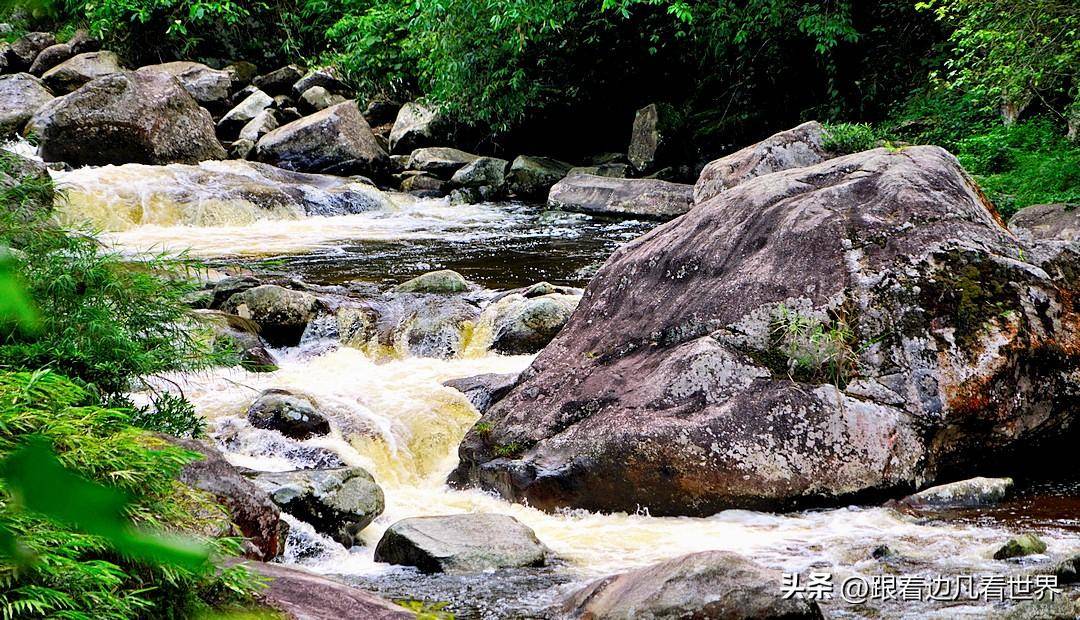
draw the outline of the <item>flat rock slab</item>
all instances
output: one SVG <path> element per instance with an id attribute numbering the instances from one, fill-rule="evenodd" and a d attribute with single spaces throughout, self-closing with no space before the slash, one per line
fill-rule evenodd
<path id="1" fill-rule="evenodd" d="M 670 219 L 686 213 L 693 205 L 693 186 L 652 179 L 629 179 L 587 174 L 572 174 L 556 183 L 550 190 L 547 203 L 550 208 L 600 215 L 608 215 L 624 217 L 640 217 L 652 219 Z"/>
<path id="2" fill-rule="evenodd" d="M 498 514 L 462 514 L 458 515 L 407 518 L 397 522 L 387 530 L 378 544 L 375 554 L 376 561 L 412 566 L 429 573 L 446 572 L 472 572 L 503 568 L 536 567 L 545 565 L 549 551 L 537 538 L 532 530 L 512 517 Z"/>
<path id="3" fill-rule="evenodd" d="M 932 487 L 906 497 L 899 501 L 900 505 L 916 508 L 933 508 L 974 507 L 994 504 L 1004 499 L 1014 485 L 1012 478 L 993 478 L 977 477 L 969 479 Z"/>
<path id="4" fill-rule="evenodd" d="M 280 565 L 257 562 L 246 562 L 242 564 L 253 572 L 269 579 L 268 587 L 258 594 L 258 598 L 266 605 L 285 614 L 289 618 L 297 620 L 340 620 L 347 619 L 380 620 L 408 620 L 417 618 L 415 614 L 367 592 L 330 579 L 301 570 Z"/>

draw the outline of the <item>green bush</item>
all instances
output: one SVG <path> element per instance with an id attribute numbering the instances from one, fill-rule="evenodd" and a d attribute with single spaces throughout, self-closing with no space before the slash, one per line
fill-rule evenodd
<path id="1" fill-rule="evenodd" d="M 117 549 L 107 538 L 22 508 L 19 494 L 5 483 L 0 483 L 0 526 L 18 542 L 16 557 L 0 549 L 0 618 L 59 617 L 80 619 L 161 618 L 187 618 L 213 607 L 246 602 L 258 583 L 242 568 L 217 569 L 212 563 L 189 566 L 136 559 Z M 122 492 L 126 499 L 124 515 L 139 527 L 194 535 L 210 549 L 215 560 L 241 552 L 238 540 L 205 535 L 218 530 L 227 513 L 208 495 L 174 480 L 182 465 L 199 456 L 186 452 L 131 426 L 131 410 L 98 406 L 93 395 L 69 380 L 51 373 L 0 372 L 0 463 L 31 441 L 43 439 L 52 445 L 65 469 Z M 42 490 L 56 495 L 72 511 L 81 511 L 80 518 L 90 519 L 95 498 L 69 486 Z"/>
<path id="2" fill-rule="evenodd" d="M 874 149 L 879 139 L 875 130 L 869 123 L 837 123 L 835 124 L 825 124 L 823 134 L 823 148 L 827 151 L 840 154 L 848 154 Z"/>

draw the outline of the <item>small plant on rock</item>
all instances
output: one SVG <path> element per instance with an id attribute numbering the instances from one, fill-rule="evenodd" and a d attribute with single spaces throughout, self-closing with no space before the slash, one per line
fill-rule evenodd
<path id="1" fill-rule="evenodd" d="M 853 373 L 857 360 L 853 347 L 854 335 L 846 320 L 841 317 L 830 320 L 811 315 L 802 314 L 781 304 L 774 312 L 771 330 L 771 347 L 787 361 L 787 370 L 791 378 L 808 381 L 827 381 L 839 386 L 845 385 Z"/>

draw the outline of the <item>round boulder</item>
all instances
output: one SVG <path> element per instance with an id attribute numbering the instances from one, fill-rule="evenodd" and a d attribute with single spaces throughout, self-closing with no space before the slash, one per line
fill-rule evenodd
<path id="1" fill-rule="evenodd" d="M 71 45 L 64 43 L 59 43 L 46 48 L 39 53 L 28 70 L 29 73 L 36 76 L 41 76 L 44 72 L 69 59 L 74 55 Z"/>
<path id="2" fill-rule="evenodd" d="M 0 136 L 10 136 L 19 133 L 34 113 L 54 98 L 52 94 L 42 83 L 38 78 L 26 73 L 0 76 Z"/>
<path id="3" fill-rule="evenodd" d="M 508 515 L 477 513 L 445 516 L 417 517 L 404 519 L 395 523 L 386 531 L 376 547 L 375 556 L 376 561 L 416 567 L 427 573 L 451 572 L 455 573 L 476 572 L 504 568 L 539 567 L 546 563 L 549 551 L 537 538 L 533 530 Z"/>
<path id="4" fill-rule="evenodd" d="M 138 71 L 160 71 L 175 77 L 189 94 L 201 105 L 210 109 L 216 109 L 220 111 L 224 106 L 230 95 L 232 80 L 230 73 L 224 70 L 215 70 L 201 63 L 186 61 L 177 61 L 142 67 Z"/>
<path id="5" fill-rule="evenodd" d="M 409 153 L 418 148 L 432 145 L 436 140 L 441 124 L 441 119 L 436 110 L 411 101 L 400 108 L 389 135 L 389 148 L 392 153 Z"/>
<path id="6" fill-rule="evenodd" d="M 259 325 L 262 336 L 272 345 L 291 346 L 298 344 L 306 326 L 314 317 L 319 304 L 317 298 L 312 294 L 285 288 L 277 285 L 261 285 L 235 294 L 228 299 L 224 306 L 225 311 L 253 320 Z"/>
<path id="7" fill-rule="evenodd" d="M 497 351 L 510 354 L 530 354 L 539 351 L 553 339 L 567 322 L 580 301 L 580 296 L 557 294 L 549 294 L 531 298 L 525 298 L 519 295 L 507 296 L 495 304 L 492 348 Z"/>
<path id="8" fill-rule="evenodd" d="M 319 412 L 316 405 L 309 397 L 278 389 L 270 389 L 262 392 L 248 409 L 247 418 L 253 427 L 277 431 L 288 437 L 299 440 L 304 440 L 316 435 L 327 435 L 330 431 L 330 425 L 326 418 Z"/>
<path id="9" fill-rule="evenodd" d="M 466 292 L 469 286 L 467 280 L 460 274 L 452 270 L 440 270 L 426 273 L 411 279 L 395 287 L 394 292 L 405 293 L 452 294 Z"/>

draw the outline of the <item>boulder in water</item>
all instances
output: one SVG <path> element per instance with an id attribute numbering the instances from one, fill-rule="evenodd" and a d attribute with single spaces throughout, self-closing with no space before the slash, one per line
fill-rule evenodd
<path id="1" fill-rule="evenodd" d="M 42 83 L 38 78 L 26 73 L 0 76 L 0 136 L 9 137 L 20 132 L 34 113 L 54 98 L 52 94 Z"/>
<path id="2" fill-rule="evenodd" d="M 411 154 L 407 168 L 427 172 L 442 178 L 449 178 L 458 170 L 465 166 L 478 160 L 478 156 L 454 148 L 444 147 L 427 147 L 414 150 Z"/>
<path id="3" fill-rule="evenodd" d="M 1026 466 L 1037 467 L 1034 448 L 1075 430 L 1080 412 L 1071 404 L 1080 374 L 1080 320 L 1076 311 L 1078 251 L 1064 244 L 1052 254 L 1026 246 L 1006 230 L 954 157 L 938 147 L 911 147 L 898 151 L 878 149 L 757 177 L 725 191 L 681 217 L 618 249 L 591 281 L 570 321 L 536 358 L 519 383 L 484 415 L 485 437 L 471 431 L 461 445 L 454 484 L 477 484 L 544 510 L 567 506 L 599 511 L 649 510 L 653 515 L 709 515 L 727 508 L 776 509 L 843 503 L 857 497 L 902 494 L 935 480 L 964 478 L 1024 453 Z"/>
<path id="4" fill-rule="evenodd" d="M 920 509 L 933 508 L 974 507 L 994 504 L 1004 499 L 1014 486 L 1012 478 L 993 478 L 978 477 L 932 487 L 901 499 L 899 505 Z"/>
<path id="5" fill-rule="evenodd" d="M 44 72 L 41 77 L 44 83 L 57 95 L 73 92 L 94 79 L 119 73 L 124 70 L 119 57 L 111 51 L 99 51 L 79 54 L 72 57 Z"/>
<path id="6" fill-rule="evenodd" d="M 1001 560 L 1044 553 L 1047 549 L 1047 544 L 1034 534 L 1024 533 L 1011 539 L 995 552 L 993 556 L 994 560 Z"/>
<path id="7" fill-rule="evenodd" d="M 1059 584 L 1071 584 L 1080 583 L 1080 552 L 1077 552 L 1062 561 L 1056 566 L 1054 573 L 1057 576 Z"/>
<path id="8" fill-rule="evenodd" d="M 420 197 L 440 197 L 445 194 L 446 182 L 434 175 L 424 172 L 408 171 L 402 175 L 403 179 L 400 186 L 401 191 L 410 193 Z"/>
<path id="9" fill-rule="evenodd" d="M 269 607 L 280 612 L 290 619 L 318 620 L 356 619 L 371 620 L 416 620 L 416 614 L 351 585 L 346 584 L 297 568 L 275 563 L 244 562 L 244 566 L 268 581 L 267 587 L 257 593 L 256 598 Z"/>
<path id="10" fill-rule="evenodd" d="M 267 492 L 275 503 L 289 514 L 312 525 L 316 531 L 329 536 L 348 548 L 360 542 L 359 533 L 384 511 L 384 493 L 367 471 L 358 467 L 342 467 L 330 469 L 259 473 L 254 477 L 255 484 Z"/>
<path id="11" fill-rule="evenodd" d="M 293 87 L 304 75 L 303 71 L 297 66 L 290 64 L 263 75 L 256 76 L 252 82 L 255 87 L 271 95 L 290 95 L 293 91 Z"/>
<path id="12" fill-rule="evenodd" d="M 191 163 L 226 157 L 226 153 L 216 138 L 210 113 L 198 105 L 173 77 L 159 72 L 122 72 L 97 78 L 73 93 L 54 99 L 41 108 L 30 120 L 28 127 L 39 138 L 39 154 L 45 161 L 62 161 L 75 166 L 138 163 L 150 164 Z"/>
<path id="13" fill-rule="evenodd" d="M 27 70 L 30 74 L 41 77 L 46 71 L 71 58 L 75 53 L 70 45 L 66 43 L 60 43 L 50 46 L 41 51 Z"/>
<path id="14" fill-rule="evenodd" d="M 289 289 L 275 285 L 261 285 L 236 294 L 229 298 L 224 307 L 226 311 L 254 321 L 260 326 L 260 332 L 267 341 L 274 345 L 293 346 L 299 343 L 305 328 L 314 317 L 319 305 L 317 298 L 310 293 Z"/>
<path id="15" fill-rule="evenodd" d="M 492 349 L 506 354 L 529 354 L 538 352 L 554 338 L 569 319 L 580 300 L 580 296 L 553 293 L 546 295 L 526 298 L 520 295 L 509 295 L 491 304 L 484 312 L 492 318 Z"/>
<path id="16" fill-rule="evenodd" d="M 515 373 L 502 374 L 498 373 L 487 373 L 479 375 L 446 381 L 443 385 L 457 390 L 463 393 L 473 406 L 482 414 L 505 395 L 516 383 L 519 375 Z"/>
<path id="17" fill-rule="evenodd" d="M 815 121 L 810 121 L 788 130 L 773 135 L 762 141 L 709 163 L 704 167 L 694 188 L 694 202 L 700 205 L 721 193 L 750 179 L 774 172 L 817 164 L 829 158 L 823 147 L 823 126 Z"/>
<path id="18" fill-rule="evenodd" d="M 395 287 L 394 292 L 405 293 L 451 294 L 465 292 L 469 289 L 468 281 L 460 274 L 452 270 L 440 270 L 426 273 L 411 279 Z"/>
<path id="19" fill-rule="evenodd" d="M 547 202 L 549 208 L 600 215 L 639 217 L 655 219 L 670 219 L 688 211 L 693 206 L 693 186 L 652 179 L 631 179 L 615 178 L 585 174 L 575 174 L 566 177 L 551 187 Z"/>
<path id="20" fill-rule="evenodd" d="M 1009 228 L 1018 235 L 1030 241 L 1047 240 L 1056 240 L 1073 242 L 1080 241 L 1080 204 L 1057 203 L 1053 204 L 1033 205 L 1019 210 L 1009 221 Z"/>
<path id="21" fill-rule="evenodd" d="M 635 620 L 641 618 L 691 618 L 737 620 L 755 620 L 767 618 L 780 618 L 794 620 L 819 620 L 825 618 L 817 603 L 800 598 L 786 598 L 781 594 L 782 574 L 778 571 L 766 569 L 737 554 L 724 551 L 706 551 L 682 556 L 653 565 L 600 579 L 571 595 L 563 604 L 562 612 L 569 618 L 587 618 L 591 620 Z"/>
<path id="22" fill-rule="evenodd" d="M 414 102 L 410 102 L 401 107 L 398 112 L 389 136 L 389 147 L 391 153 L 409 153 L 418 148 L 432 145 L 440 132 L 442 120 L 435 109 Z"/>
<path id="23" fill-rule="evenodd" d="M 45 49 L 57 43 L 54 35 L 46 32 L 29 32 L 11 43 L 7 48 L 5 53 L 8 71 L 25 71 L 29 69 L 39 53 Z"/>
<path id="24" fill-rule="evenodd" d="M 228 462 L 217 448 L 204 441 L 167 437 L 167 441 L 187 450 L 201 454 L 203 458 L 185 465 L 178 478 L 183 483 L 211 494 L 217 498 L 230 512 L 234 523 L 251 546 L 247 551 L 248 557 L 260 560 L 271 560 L 282 554 L 287 528 L 280 518 L 280 511 L 268 494 L 242 475 Z"/>
<path id="25" fill-rule="evenodd" d="M 410 356 L 421 357 L 452 358 L 461 353 L 468 344 L 472 329 L 480 313 L 479 309 L 462 295 L 449 296 L 405 293 L 370 299 L 358 304 L 343 307 L 337 311 L 337 330 L 342 343 L 348 346 L 364 350 L 377 357 L 385 356 L 396 357 Z"/>
<path id="26" fill-rule="evenodd" d="M 355 102 L 350 100 L 279 127 L 262 137 L 257 144 L 256 157 L 261 161 L 283 168 L 300 172 L 346 174 L 363 174 L 374 177 L 382 175 L 388 166 L 388 156 L 376 140 L 369 127 L 359 112 Z"/>
<path id="27" fill-rule="evenodd" d="M 450 180 L 453 186 L 463 188 L 478 188 L 483 187 L 500 188 L 504 185 L 506 168 L 510 164 L 507 160 L 491 157 L 478 157 L 456 170 Z"/>
<path id="28" fill-rule="evenodd" d="M 310 397 L 279 389 L 271 389 L 263 391 L 247 410 L 247 418 L 251 425 L 257 428 L 273 430 L 293 439 L 304 440 L 314 436 L 325 435 L 330 432 L 330 425 L 326 417 L 322 415 Z"/>
<path id="29" fill-rule="evenodd" d="M 524 197 L 540 197 L 545 196 L 549 188 L 565 177 L 573 167 L 571 164 L 550 158 L 522 155 L 516 158 L 511 165 L 507 178 L 510 190 L 517 195 Z"/>
<path id="30" fill-rule="evenodd" d="M 213 69 L 201 63 L 188 61 L 177 61 L 142 67 L 138 71 L 161 71 L 175 77 L 194 99 L 201 105 L 211 110 L 221 110 L 225 105 L 231 92 L 232 84 L 232 78 L 228 71 Z"/>
<path id="31" fill-rule="evenodd" d="M 545 565 L 549 551 L 537 538 L 535 532 L 512 517 L 498 514 L 473 513 L 467 514 L 406 518 L 389 527 L 376 547 L 375 556 L 376 561 L 416 567 L 427 573 L 452 573 L 475 572 L 504 568 L 536 567 Z"/>

